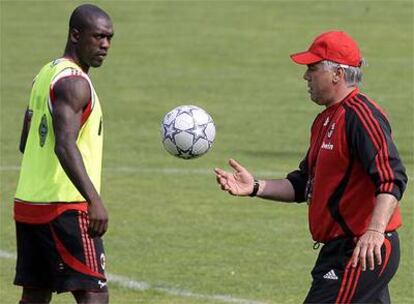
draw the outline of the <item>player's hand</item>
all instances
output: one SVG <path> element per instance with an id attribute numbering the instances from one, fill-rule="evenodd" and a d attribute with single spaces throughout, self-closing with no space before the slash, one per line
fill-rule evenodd
<path id="1" fill-rule="evenodd" d="M 375 261 L 377 265 L 381 265 L 382 261 L 381 254 L 381 248 L 383 244 L 384 240 L 384 234 L 376 231 L 368 230 L 360 237 L 353 252 L 352 261 L 352 267 L 356 267 L 358 263 L 361 265 L 362 271 L 366 271 L 368 265 L 369 270 L 374 270 L 375 266 Z"/>
<path id="2" fill-rule="evenodd" d="M 88 213 L 89 221 L 88 232 L 91 238 L 97 237 L 101 237 L 107 230 L 108 226 L 108 215 L 102 201 L 100 200 L 93 201 L 88 204 Z"/>
<path id="3" fill-rule="evenodd" d="M 252 193 L 254 184 L 254 179 L 250 172 L 248 171 L 236 161 L 230 158 L 229 164 L 234 170 L 234 172 L 227 172 L 219 168 L 215 168 L 214 170 L 218 184 L 220 185 L 222 190 L 226 191 L 232 195 L 239 196 L 246 196 Z"/>

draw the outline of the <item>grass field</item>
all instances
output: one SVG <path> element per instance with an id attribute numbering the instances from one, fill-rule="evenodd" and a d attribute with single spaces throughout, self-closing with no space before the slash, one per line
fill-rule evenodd
<path id="1" fill-rule="evenodd" d="M 311 282 L 310 272 L 317 255 L 308 232 L 306 205 L 286 205 L 246 198 L 233 198 L 219 191 L 212 171 L 214 167 L 225 167 L 230 156 L 237 159 L 260 178 L 280 177 L 297 166 L 307 147 L 310 123 L 322 108 L 310 103 L 302 77 L 304 69 L 290 62 L 288 54 L 305 49 L 318 32 L 330 29 L 345 29 L 357 40 L 369 64 L 365 71 L 362 90 L 379 103 L 389 114 L 394 137 L 411 179 L 414 175 L 413 140 L 414 121 L 413 96 L 413 1 L 108 1 L 92 2 L 100 5 L 113 16 L 115 35 L 109 57 L 102 68 L 90 72 L 105 112 L 105 145 L 102 195 L 110 214 L 110 228 L 105 237 L 108 273 L 148 284 L 148 289 L 139 291 L 116 282 L 110 283 L 112 303 L 255 303 L 301 303 Z M 21 157 L 17 150 L 23 115 L 27 102 L 32 79 L 44 63 L 62 54 L 67 34 L 67 20 L 78 1 L 7 1 L 1 0 L 1 111 L 0 172 L 1 176 L 0 235 L 0 298 L 2 303 L 17 303 L 21 289 L 12 285 L 15 247 L 14 224 L 11 216 L 13 199 Z M 165 113 L 176 106 L 189 103 L 198 105 L 209 111 L 216 123 L 217 135 L 213 150 L 200 159 L 189 161 L 176 159 L 163 150 L 159 136 L 159 124 Z M 400 268 L 391 285 L 393 303 L 411 303 L 414 298 L 414 251 L 413 188 L 410 184 L 402 202 L 404 225 L 400 230 L 402 253 Z M 69 295 L 54 297 L 53 303 L 73 303 Z"/>

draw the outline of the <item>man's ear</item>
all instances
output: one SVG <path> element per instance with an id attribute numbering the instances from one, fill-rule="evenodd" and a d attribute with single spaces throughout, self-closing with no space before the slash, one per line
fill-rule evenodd
<path id="1" fill-rule="evenodd" d="M 333 74 L 332 82 L 334 83 L 338 83 L 341 79 L 345 77 L 345 73 L 343 68 L 339 68 L 335 69 L 335 70 Z"/>
<path id="2" fill-rule="evenodd" d="M 70 38 L 71 42 L 75 44 L 78 43 L 80 36 L 80 31 L 78 29 L 74 28 L 73 27 L 70 31 Z"/>

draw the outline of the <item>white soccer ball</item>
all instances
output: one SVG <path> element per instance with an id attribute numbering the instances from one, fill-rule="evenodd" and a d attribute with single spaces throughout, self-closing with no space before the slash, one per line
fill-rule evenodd
<path id="1" fill-rule="evenodd" d="M 175 108 L 166 114 L 163 119 L 161 125 L 161 136 L 164 147 L 169 153 L 177 157 L 185 159 L 190 159 L 198 157 L 208 152 L 212 145 L 215 138 L 215 125 L 210 115 L 205 111 L 199 107 L 192 105 L 183 105 Z"/>

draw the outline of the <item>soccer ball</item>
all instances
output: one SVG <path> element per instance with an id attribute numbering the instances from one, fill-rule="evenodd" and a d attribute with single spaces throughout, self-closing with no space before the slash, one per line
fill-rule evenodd
<path id="1" fill-rule="evenodd" d="M 183 159 L 190 159 L 198 157 L 208 152 L 212 146 L 216 133 L 214 123 L 210 115 L 205 111 L 199 107 L 192 105 L 183 105 L 175 108 L 166 114 L 163 119 L 161 125 L 161 136 L 164 147 L 170 154 Z"/>

